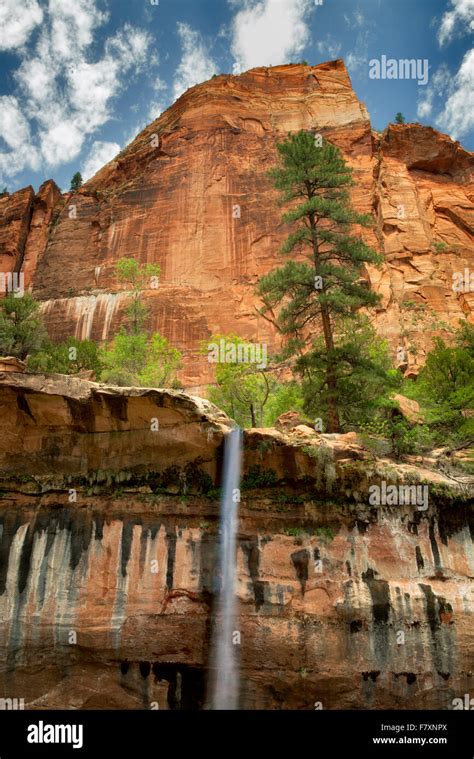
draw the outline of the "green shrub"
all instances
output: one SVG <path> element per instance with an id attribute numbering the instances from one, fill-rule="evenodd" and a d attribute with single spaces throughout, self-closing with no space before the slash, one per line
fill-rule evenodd
<path id="1" fill-rule="evenodd" d="M 241 485 L 241 489 L 248 489 L 272 487 L 277 483 L 277 477 L 276 473 L 273 469 L 263 470 L 258 466 L 254 464 L 249 470 L 246 475 L 242 478 Z"/>
<path id="2" fill-rule="evenodd" d="M 37 353 L 28 360 L 28 369 L 39 372 L 54 373 L 73 375 L 85 370 L 94 372 L 99 377 L 102 370 L 102 364 L 99 357 L 99 346 L 91 340 L 78 340 L 74 338 L 68 338 L 65 342 L 57 344 L 48 341 L 41 351 Z"/>
<path id="3" fill-rule="evenodd" d="M 47 340 L 47 334 L 40 311 L 39 304 L 27 291 L 22 297 L 17 297 L 12 293 L 0 300 L 0 355 L 12 356 L 24 361 L 29 355 L 37 354 L 43 347 Z"/>

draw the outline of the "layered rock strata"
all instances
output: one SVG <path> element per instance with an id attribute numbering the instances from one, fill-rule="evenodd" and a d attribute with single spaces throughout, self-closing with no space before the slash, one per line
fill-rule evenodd
<path id="1" fill-rule="evenodd" d="M 178 392 L 111 388 L 71 378 L 7 373 L 0 375 L 0 402 L 4 432 L 0 446 L 1 485 L 0 606 L 0 696 L 25 699 L 25 708 L 137 708 L 184 709 L 203 708 L 210 663 L 209 646 L 213 601 L 218 585 L 216 570 L 223 441 L 231 422 L 210 403 Z M 353 436 L 320 435 L 301 424 L 290 430 L 249 430 L 245 434 L 237 555 L 239 659 L 241 674 L 240 707 L 269 709 L 452 708 L 453 699 L 471 691 L 474 661 L 472 491 L 433 469 L 376 458 Z M 419 488 L 402 504 L 373 503 L 373 486 Z"/>
<path id="2" fill-rule="evenodd" d="M 182 350 L 185 359 L 182 379 L 187 387 L 199 387 L 213 379 L 212 368 L 199 350 L 212 334 L 233 333 L 274 348 L 278 339 L 270 323 L 259 317 L 255 286 L 260 276 L 282 262 L 277 250 L 288 231 L 281 221 L 281 210 L 266 171 L 276 160 L 276 144 L 290 133 L 304 128 L 324 135 L 340 147 L 354 171 L 353 203 L 359 211 L 374 215 L 374 229 L 360 231 L 367 242 L 383 253 L 384 263 L 380 269 L 369 267 L 365 273 L 368 285 L 382 296 L 374 317 L 378 331 L 389 339 L 395 357 L 402 355 L 408 372 L 416 373 L 435 334 L 446 334 L 462 317 L 473 318 L 470 273 L 473 269 L 473 155 L 446 136 L 420 124 L 390 125 L 382 135 L 373 131 L 365 106 L 358 100 L 342 60 L 312 66 L 300 64 L 254 69 L 238 76 L 221 75 L 190 89 L 77 193 L 61 195 L 53 183 L 44 183 L 36 197 L 30 187 L 0 199 L 0 263 L 4 270 L 22 270 L 27 285 L 41 301 L 50 332 L 56 340 L 73 334 L 102 341 L 112 337 L 120 325 L 128 299 L 114 276 L 114 265 L 122 255 L 160 264 L 162 273 L 159 289 L 149 288 L 145 297 L 151 311 L 148 329 L 157 329 Z"/>

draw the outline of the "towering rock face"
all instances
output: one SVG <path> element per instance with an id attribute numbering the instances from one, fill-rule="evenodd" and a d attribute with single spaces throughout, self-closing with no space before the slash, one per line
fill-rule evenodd
<path id="1" fill-rule="evenodd" d="M 368 113 L 356 96 L 342 60 L 316 66 L 292 65 L 255 69 L 238 76 L 219 76 L 188 91 L 75 195 L 60 196 L 50 182 L 43 186 L 35 200 L 30 188 L 0 200 L 5 225 L 0 237 L 0 255 L 4 265 L 22 267 L 35 296 L 44 301 L 44 312 L 51 332 L 57 339 L 72 334 L 102 340 L 115 334 L 128 298 L 114 278 L 114 264 L 121 256 L 134 256 L 142 262 L 159 262 L 162 274 L 159 288 L 146 293 L 151 310 L 150 329 L 158 329 L 185 353 L 184 383 L 197 387 L 211 379 L 211 368 L 198 349 L 214 333 L 235 333 L 273 347 L 277 339 L 270 324 L 257 315 L 255 289 L 258 278 L 279 263 L 278 248 L 288 231 L 281 222 L 281 209 L 266 173 L 276 159 L 275 144 L 291 132 L 304 129 L 323 134 L 341 148 L 354 171 L 353 201 L 359 211 L 374 214 L 375 228 L 360 231 L 366 241 L 384 254 L 384 266 L 366 270 L 367 282 L 383 297 L 375 316 L 379 332 L 388 337 L 394 350 L 403 346 L 414 371 L 434 335 L 471 313 L 473 293 L 453 289 L 453 276 L 473 268 L 473 156 L 449 138 L 421 125 L 390 126 L 382 136 L 372 131 Z"/>
<path id="2" fill-rule="evenodd" d="M 0 196 L 0 216 L 1 220 L 0 231 L 0 271 L 4 273 L 18 271 L 22 263 L 32 215 L 34 193 L 33 188 L 29 187 L 10 195 L 5 193 Z"/>
<path id="3" fill-rule="evenodd" d="M 5 374 L 0 376 L 3 434 L 0 443 L 0 697 L 25 699 L 25 708 L 202 708 L 208 679 L 211 612 L 216 589 L 216 560 L 223 439 L 229 428 L 227 418 L 210 403 L 177 392 L 110 388 L 71 378 Z M 436 471 L 379 460 L 358 444 L 355 435 L 323 436 L 301 425 L 293 431 L 246 430 L 237 550 L 238 646 L 241 675 L 240 708 L 380 708 L 447 709 L 472 689 L 473 651 L 474 574 L 472 494 Z M 416 487 L 417 498 L 377 505 L 369 496 L 370 486 Z"/>

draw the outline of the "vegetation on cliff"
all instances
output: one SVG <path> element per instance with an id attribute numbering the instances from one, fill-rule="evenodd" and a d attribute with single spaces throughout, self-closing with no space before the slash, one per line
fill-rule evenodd
<path id="1" fill-rule="evenodd" d="M 177 349 L 171 346 L 168 340 L 157 332 L 149 334 L 145 328 L 148 310 L 142 299 L 143 290 L 148 283 L 152 286 L 159 284 L 160 266 L 152 264 L 141 265 L 133 258 L 124 258 L 119 260 L 116 266 L 117 278 L 131 290 L 131 301 L 126 310 L 126 324 L 121 327 L 111 344 L 100 353 L 104 368 L 101 376 L 104 381 L 123 386 L 135 385 L 157 387 L 178 386 L 176 374 L 181 364 L 181 354 Z"/>
<path id="2" fill-rule="evenodd" d="M 242 427 L 270 427 L 285 411 L 295 411 L 319 432 L 351 431 L 388 440 L 395 455 L 421 451 L 437 445 L 463 445 L 473 438 L 473 327 L 462 321 L 450 347 L 438 337 L 416 382 L 405 378 L 394 365 L 387 343 L 378 336 L 366 311 L 379 300 L 364 280 L 366 264 L 378 265 L 382 258 L 361 240 L 357 229 L 371 224 L 371 217 L 356 213 L 350 205 L 349 188 L 354 184 L 351 171 L 339 150 L 319 135 L 301 130 L 277 146 L 280 162 L 269 173 L 287 209 L 282 219 L 290 231 L 280 250 L 290 260 L 261 278 L 257 289 L 263 303 L 260 313 L 277 328 L 283 340 L 279 354 L 270 357 L 261 362 L 240 358 L 239 350 L 246 345 L 239 335 L 215 336 L 209 339 L 223 342 L 236 356 L 216 361 L 216 383 L 208 388 L 208 396 Z M 182 355 L 163 335 L 147 330 L 150 313 L 144 302 L 144 291 L 159 287 L 160 267 L 125 256 L 115 266 L 116 280 L 125 287 L 130 297 L 122 325 L 111 342 L 105 345 L 71 337 L 59 344 L 48 339 L 38 305 L 31 294 L 9 294 L 0 304 L 0 353 L 28 360 L 29 370 L 73 374 L 85 373 L 108 383 L 125 386 L 180 387 L 177 377 Z M 401 413 L 393 397 L 395 390 L 420 403 L 420 419 L 414 422 Z"/>
<path id="3" fill-rule="evenodd" d="M 306 405 L 312 404 L 315 394 L 318 398 L 320 416 L 325 416 L 329 432 L 341 432 L 341 416 L 344 399 L 340 375 L 341 363 L 357 369 L 370 368 L 371 360 L 367 352 L 363 359 L 356 343 L 340 339 L 345 332 L 340 328 L 341 320 L 357 319 L 357 309 L 376 305 L 379 297 L 367 288 L 361 277 L 364 263 L 379 264 L 383 259 L 352 232 L 354 225 L 369 226 L 372 222 L 371 216 L 358 214 L 351 206 L 348 189 L 353 184 L 352 173 L 339 149 L 318 135 L 301 131 L 277 145 L 281 163 L 269 172 L 289 209 L 282 220 L 292 228 L 281 248 L 282 255 L 298 254 L 298 259 L 293 259 L 261 278 L 258 291 L 264 304 L 261 313 L 272 321 L 285 340 L 282 357 L 295 357 L 294 369 L 304 379 L 302 387 Z M 322 329 L 322 339 L 314 338 Z"/>
<path id="4" fill-rule="evenodd" d="M 20 298 L 12 292 L 0 301 L 0 355 L 11 356 L 24 360 L 31 354 L 37 353 L 42 347 L 46 339 L 47 335 L 40 312 L 38 304 L 30 293 L 24 293 Z"/>
<path id="5" fill-rule="evenodd" d="M 0 302 L 0 354 L 28 360 L 28 370 L 48 373 L 75 374 L 87 372 L 97 379 L 121 386 L 174 387 L 180 386 L 176 376 L 181 364 L 181 354 L 168 340 L 157 332 L 149 334 L 145 327 L 149 309 L 143 304 L 142 294 L 147 283 L 153 286 L 160 276 L 160 267 L 153 264 L 141 265 L 133 258 L 124 258 L 117 261 L 116 272 L 118 280 L 126 285 L 130 293 L 130 303 L 126 310 L 126 321 L 110 344 L 102 347 L 92 340 L 79 340 L 71 336 L 64 342 L 55 343 L 48 338 L 38 303 L 29 292 L 18 298 L 12 293 Z"/>

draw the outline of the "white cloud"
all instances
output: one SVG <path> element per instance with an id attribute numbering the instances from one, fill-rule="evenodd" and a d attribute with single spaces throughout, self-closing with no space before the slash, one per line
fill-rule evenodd
<path id="1" fill-rule="evenodd" d="M 0 133 L 2 138 L 10 148 L 17 148 L 23 145 L 30 137 L 29 126 L 20 109 L 19 103 L 15 97 L 11 96 L 2 96 L 0 99 Z"/>
<path id="2" fill-rule="evenodd" d="M 146 59 L 147 54 L 151 39 L 148 33 L 134 27 L 127 23 L 120 32 L 106 41 L 106 58 L 111 62 L 116 62 L 119 67 L 128 69 L 135 65 L 142 65 Z"/>
<path id="3" fill-rule="evenodd" d="M 359 27 L 363 27 L 366 20 L 364 15 L 358 8 L 356 11 L 346 14 L 345 12 L 343 15 L 344 20 L 347 26 L 353 28 L 354 26 Z"/>
<path id="4" fill-rule="evenodd" d="M 326 55 L 330 59 L 336 59 L 338 56 L 342 46 L 341 44 L 328 34 L 324 39 L 317 42 L 316 47 L 318 51 L 321 55 Z"/>
<path id="5" fill-rule="evenodd" d="M 134 141 L 134 140 L 138 135 L 147 125 L 146 121 L 141 121 L 128 129 L 124 136 L 123 141 L 124 146 L 127 146 Z"/>
<path id="6" fill-rule="evenodd" d="M 49 166 L 55 166 L 63 163 L 67 163 L 77 157 L 83 145 L 84 136 L 77 126 L 72 123 L 68 120 L 64 120 L 52 126 L 43 133 L 41 143 L 41 149 L 43 158 Z"/>
<path id="7" fill-rule="evenodd" d="M 368 58 L 366 54 L 361 50 L 355 49 L 347 54 L 344 59 L 346 64 L 347 69 L 351 72 L 354 72 L 361 69 L 366 65 Z"/>
<path id="8" fill-rule="evenodd" d="M 87 137 L 95 132 L 111 118 L 113 100 L 130 82 L 131 77 L 145 66 L 152 39 L 148 33 L 126 24 L 112 36 L 105 39 L 102 56 L 97 56 L 95 44 L 95 32 L 109 17 L 97 8 L 96 0 L 74 0 L 73 4 L 60 0 L 49 0 L 38 39 L 32 49 L 22 48 L 20 55 L 20 64 L 14 75 L 17 86 L 16 96 L 21 99 L 23 115 L 28 121 L 36 153 L 47 166 L 54 166 L 74 160 L 80 153 Z M 1 163 L 5 172 L 22 163 L 21 156 L 14 156 L 21 149 L 11 145 L 11 155 Z"/>
<path id="9" fill-rule="evenodd" d="M 90 64 L 84 61 L 77 64 L 77 68 L 69 74 L 69 105 L 76 113 L 81 130 L 89 134 L 106 122 L 110 116 L 109 107 L 110 100 L 117 92 L 120 86 L 117 74 L 116 66 L 113 61 L 106 58 L 96 63 Z"/>
<path id="10" fill-rule="evenodd" d="M 450 0 L 450 10 L 446 11 L 442 17 L 438 33 L 438 42 L 442 46 L 451 41 L 458 34 L 462 35 L 474 30 L 474 0 Z"/>
<path id="11" fill-rule="evenodd" d="M 419 87 L 420 93 L 417 108 L 417 114 L 419 118 L 428 118 L 432 113 L 436 100 L 440 98 L 446 99 L 446 95 L 452 87 L 453 83 L 453 78 L 448 66 L 446 64 L 442 64 L 431 77 L 429 85 L 424 88 Z"/>
<path id="12" fill-rule="evenodd" d="M 157 76 L 154 80 L 152 84 L 153 89 L 157 92 L 163 91 L 163 90 L 167 89 L 167 85 L 165 81 L 159 77 Z"/>
<path id="13" fill-rule="evenodd" d="M 363 18 L 364 26 L 357 23 L 357 11 L 351 23 L 353 27 L 359 27 L 355 35 L 354 46 L 349 52 L 343 55 L 347 67 L 350 73 L 354 73 L 360 71 L 368 65 L 369 53 L 369 40 L 374 37 L 375 26 L 374 22 L 370 21 L 365 22 Z"/>
<path id="14" fill-rule="evenodd" d="M 43 11 L 36 0 L 23 0 L 21 3 L 16 0 L 2 0 L 0 7 L 0 50 L 4 50 L 15 49 L 25 44 L 30 36 L 34 28 L 41 24 L 43 17 Z"/>
<path id="15" fill-rule="evenodd" d="M 98 141 L 94 141 L 89 155 L 83 166 L 82 173 L 84 181 L 86 181 L 96 174 L 103 166 L 114 158 L 120 151 L 120 145 L 114 142 Z"/>
<path id="16" fill-rule="evenodd" d="M 158 118 L 161 114 L 166 108 L 164 101 L 157 100 L 159 101 L 153 101 L 149 103 L 149 107 L 147 115 L 149 120 L 153 121 Z"/>
<path id="17" fill-rule="evenodd" d="M 183 53 L 181 61 L 176 71 L 173 86 L 173 92 L 175 100 L 188 89 L 196 84 L 204 81 L 210 78 L 213 74 L 217 73 L 217 69 L 216 65 L 208 53 L 199 33 L 191 28 L 188 24 L 182 23 L 178 23 L 178 34 L 180 38 Z"/>
<path id="18" fill-rule="evenodd" d="M 141 131 L 147 127 L 149 123 L 157 119 L 170 105 L 169 98 L 164 91 L 168 89 L 166 82 L 159 77 L 156 77 L 152 84 L 153 89 L 158 93 L 158 98 L 148 102 L 148 109 L 145 119 L 140 119 L 132 128 L 128 128 L 124 136 L 124 145 L 130 144 Z M 140 107 L 136 104 L 130 108 L 135 113 L 139 113 Z"/>
<path id="19" fill-rule="evenodd" d="M 452 86 L 451 93 L 446 102 L 444 109 L 439 115 L 436 120 L 436 124 L 440 127 L 447 130 L 454 139 L 458 139 L 474 128 L 474 48 L 467 52 L 455 77 Z"/>
<path id="20" fill-rule="evenodd" d="M 286 63 L 303 51 L 311 38 L 307 22 L 308 13 L 315 8 L 313 0 L 242 0 L 239 4 L 234 2 L 232 6 L 241 7 L 231 21 L 231 33 L 232 37 L 231 48 L 235 60 L 233 73 L 239 73 L 253 67 Z"/>
<path id="21" fill-rule="evenodd" d="M 99 10 L 95 4 L 95 0 L 74 0 L 74 2 L 64 2 L 64 0 L 49 0 L 50 38 L 56 59 L 69 60 L 76 54 L 81 52 L 92 43 L 94 30 L 107 20 L 107 15 Z"/>
<path id="22" fill-rule="evenodd" d="M 368 66 L 369 56 L 369 43 L 378 38 L 378 30 L 377 25 L 373 17 L 367 17 L 358 9 L 348 14 L 344 14 L 345 23 L 355 32 L 352 36 L 353 42 L 353 46 L 348 52 L 344 52 L 342 56 L 350 73 L 353 74 L 358 73 Z"/>
<path id="23" fill-rule="evenodd" d="M 10 176 L 28 167 L 34 169 L 38 168 L 39 162 L 38 152 L 32 143 L 29 124 L 21 110 L 17 99 L 12 96 L 1 96 L 0 101 L 0 133 L 5 143 L 11 150 L 7 152 L 0 152 L 0 172 L 2 176 Z"/>

